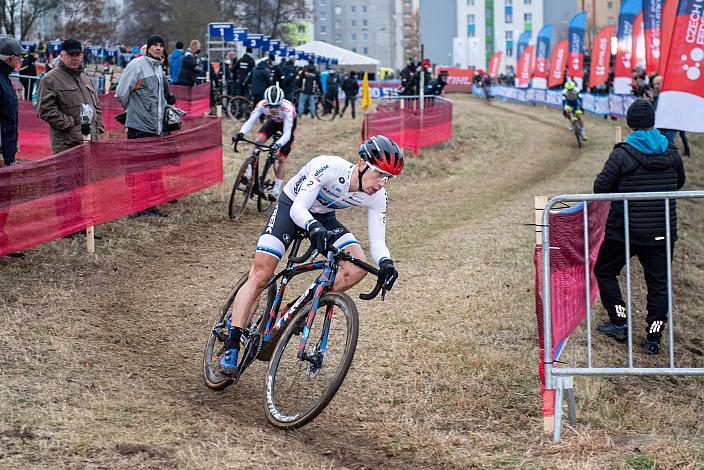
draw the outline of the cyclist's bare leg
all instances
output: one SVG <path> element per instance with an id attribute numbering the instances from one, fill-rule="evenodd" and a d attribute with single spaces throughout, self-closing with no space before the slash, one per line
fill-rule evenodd
<path id="1" fill-rule="evenodd" d="M 284 156 L 280 154 L 279 153 L 278 163 L 278 167 L 276 170 L 276 178 L 279 179 L 283 180 L 285 178 L 287 165 L 288 156 Z"/>
<path id="2" fill-rule="evenodd" d="M 233 303 L 232 311 L 233 311 L 231 323 L 236 327 L 245 329 L 256 311 L 258 299 L 272 276 L 279 260 L 274 256 L 260 252 L 256 252 L 253 266 L 250 271 L 248 280 L 246 282 L 238 292 Z"/>
<path id="3" fill-rule="evenodd" d="M 334 285 L 335 291 L 344 292 L 360 282 L 365 277 L 367 273 L 366 271 L 346 261 L 342 261 L 338 270 Z M 360 244 L 352 244 L 344 248 L 344 250 L 359 260 L 366 262 L 366 258 Z"/>
<path id="4" fill-rule="evenodd" d="M 263 144 L 269 137 L 263 134 L 258 133 L 256 137 L 255 136 L 255 141 L 258 143 Z"/>

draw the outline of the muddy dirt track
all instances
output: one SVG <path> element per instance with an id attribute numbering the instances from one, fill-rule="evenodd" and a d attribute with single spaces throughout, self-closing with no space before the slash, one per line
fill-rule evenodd
<path id="1" fill-rule="evenodd" d="M 588 117 L 589 142 L 580 152 L 557 110 L 456 97 L 453 145 L 430 149 L 410 158 L 403 176 L 389 185 L 388 244 L 402 276 L 386 301 L 357 302 L 361 316 L 360 339 L 352 368 L 330 407 L 310 425 L 289 434 L 269 427 L 263 412 L 264 363 L 255 363 L 237 385 L 219 393 L 208 390 L 201 381 L 201 354 L 215 312 L 236 279 L 248 269 L 265 216 L 250 211 L 239 224 L 227 219 L 225 203 L 213 189 L 164 205 L 168 219 L 120 220 L 101 226 L 96 258 L 87 256 L 79 240 L 61 240 L 32 249 L 23 260 L 0 259 L 0 468 L 491 468 L 540 467 L 701 468 L 704 464 L 702 379 L 576 379 L 580 426 L 565 430 L 562 444 L 553 445 L 542 435 L 533 290 L 532 244 L 533 196 L 591 191 L 592 181 L 608 156 L 617 122 Z M 675 253 L 676 309 L 682 362 L 702 366 L 701 330 L 704 270 L 701 205 L 682 203 L 680 240 Z M 355 157 L 361 121 L 347 118 L 329 123 L 301 119 L 296 137 L 294 168 L 320 153 Z M 702 188 L 704 140 L 694 137 L 692 158 L 685 160 L 689 188 Z M 624 348 L 597 337 L 596 361 L 623 359 Z M 347 211 L 339 215 L 361 240 L 366 240 L 366 213 Z M 224 147 L 228 191 L 243 155 Z M 644 293 L 636 288 L 636 325 L 644 323 Z M 664 365 L 665 358 L 648 359 L 637 353 L 639 363 Z M 577 339 L 567 360 L 579 360 Z M 352 292 L 353 296 L 372 287 L 369 280 Z M 234 127 L 224 125 L 224 143 Z M 642 285 L 642 276 L 637 271 L 633 279 Z"/>

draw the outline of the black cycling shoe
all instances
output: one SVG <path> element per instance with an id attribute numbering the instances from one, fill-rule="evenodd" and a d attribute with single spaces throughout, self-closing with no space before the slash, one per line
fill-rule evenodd
<path id="1" fill-rule="evenodd" d="M 620 325 L 615 324 L 610 321 L 598 326 L 598 331 L 617 340 L 617 341 L 622 342 L 626 341 L 628 337 L 628 328 L 626 324 Z"/>
<path id="2" fill-rule="evenodd" d="M 661 347 L 659 341 L 655 341 L 644 339 L 641 343 L 641 347 L 643 348 L 645 353 L 649 355 L 655 355 L 659 354 Z"/>

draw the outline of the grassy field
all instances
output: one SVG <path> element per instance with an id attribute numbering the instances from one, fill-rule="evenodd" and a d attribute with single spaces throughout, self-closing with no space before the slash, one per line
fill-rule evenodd
<path id="1" fill-rule="evenodd" d="M 330 407 L 311 424 L 296 432 L 281 432 L 268 425 L 263 411 L 264 363 L 256 363 L 236 386 L 215 394 L 201 382 L 201 354 L 216 311 L 232 284 L 248 269 L 265 216 L 250 212 L 237 224 L 226 217 L 226 205 L 212 189 L 165 206 L 168 219 L 119 220 L 102 226 L 95 258 L 88 256 L 79 240 L 61 240 L 32 249 L 22 260 L 0 259 L 3 290 L 0 309 L 0 468 L 265 468 L 704 468 L 703 380 L 694 378 L 593 378 L 574 381 L 580 414 L 577 428 L 565 430 L 561 444 L 554 445 L 542 434 L 533 281 L 533 196 L 591 191 L 593 180 L 609 154 L 617 122 L 589 116 L 586 121 L 590 141 L 579 151 L 558 110 L 455 97 L 454 142 L 410 157 L 403 176 L 389 185 L 388 242 L 401 276 L 386 301 L 357 302 L 361 319 L 359 344 L 350 372 Z M 701 204 L 681 203 L 680 236 L 674 264 L 678 364 L 702 365 L 704 213 Z M 347 118 L 327 123 L 302 119 L 297 132 L 293 168 L 322 153 L 355 158 L 361 122 Z M 704 138 L 693 138 L 692 157 L 685 160 L 689 189 L 704 187 Z M 644 332 L 644 293 L 641 273 L 634 274 L 636 341 Z M 626 356 L 623 346 L 596 337 L 596 360 L 618 362 Z M 366 241 L 366 213 L 347 210 L 338 217 Z M 244 155 L 224 148 L 227 190 Z M 575 364 L 582 356 L 579 331 L 564 357 Z M 664 364 L 665 358 L 648 359 L 636 352 L 637 364 Z M 353 292 L 368 291 L 373 281 L 367 280 Z M 226 143 L 233 126 L 227 122 L 223 138 Z"/>

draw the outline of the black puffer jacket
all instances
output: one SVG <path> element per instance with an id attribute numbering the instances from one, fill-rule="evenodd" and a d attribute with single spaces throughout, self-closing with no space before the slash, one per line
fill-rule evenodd
<path id="1" fill-rule="evenodd" d="M 603 169 L 596 179 L 594 185 L 594 193 L 642 192 L 673 191 L 681 188 L 685 181 L 685 170 L 680 156 L 676 147 L 670 143 L 665 151 L 659 154 L 644 154 L 626 142 L 615 145 Z M 630 201 L 629 206 L 629 229 L 631 244 L 654 245 L 663 244 L 666 231 L 665 218 L 665 203 L 661 201 Z M 606 238 L 624 241 L 623 202 L 612 202 L 606 226 Z M 677 238 L 677 217 L 675 200 L 670 200 L 670 216 L 671 238 L 674 242 Z"/>

